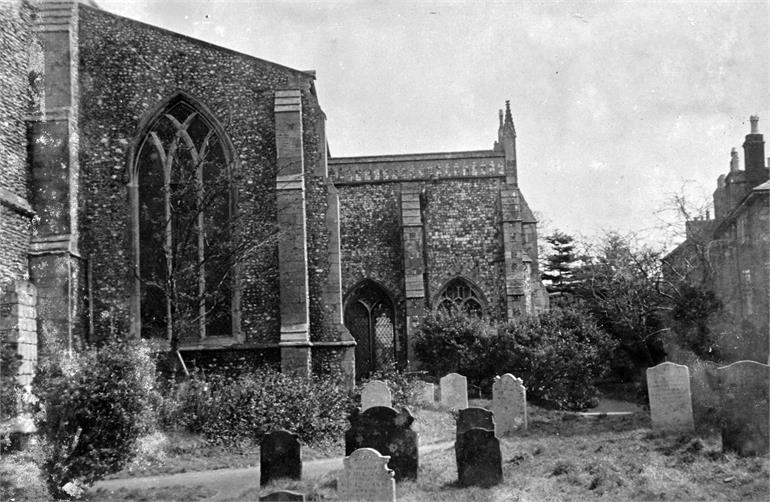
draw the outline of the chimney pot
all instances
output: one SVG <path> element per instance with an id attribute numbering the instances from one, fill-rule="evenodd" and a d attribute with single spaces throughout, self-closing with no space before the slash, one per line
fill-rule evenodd
<path id="1" fill-rule="evenodd" d="M 757 115 L 751 115 L 750 117 L 751 129 L 751 134 L 758 134 L 758 124 L 759 116 Z"/>

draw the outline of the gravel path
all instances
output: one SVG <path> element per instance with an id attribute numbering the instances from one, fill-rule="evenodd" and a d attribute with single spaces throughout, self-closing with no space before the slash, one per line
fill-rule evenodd
<path id="1" fill-rule="evenodd" d="M 212 501 L 230 500 L 248 490 L 259 486 L 260 476 L 259 467 L 224 469 L 153 476 L 99 481 L 92 487 L 92 491 L 99 489 L 114 491 L 121 489 L 139 489 L 162 488 L 177 486 L 190 486 L 203 485 L 215 490 L 217 494 L 205 500 Z M 303 478 L 316 478 L 333 471 L 343 469 L 342 457 L 334 457 L 303 462 Z M 430 444 L 419 448 L 421 455 L 440 449 L 453 448 L 454 442 L 446 442 Z"/>

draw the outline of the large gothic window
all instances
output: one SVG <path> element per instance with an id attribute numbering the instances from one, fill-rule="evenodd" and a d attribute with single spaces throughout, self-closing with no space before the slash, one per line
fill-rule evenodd
<path id="1" fill-rule="evenodd" d="M 459 311 L 479 317 L 483 315 L 483 302 L 480 295 L 473 286 L 461 278 L 455 278 L 446 285 L 438 297 L 437 308 L 442 311 L 449 313 Z"/>
<path id="2" fill-rule="evenodd" d="M 345 325 L 356 340 L 356 378 L 365 377 L 375 370 L 384 368 L 396 361 L 394 305 L 385 291 L 371 280 L 365 280 L 351 291 L 346 302 L 344 317 Z"/>
<path id="3" fill-rule="evenodd" d="M 133 173 L 138 190 L 138 208 L 134 209 L 138 217 L 140 304 L 143 337 L 166 337 L 170 340 L 194 339 L 232 334 L 231 306 L 233 285 L 232 234 L 231 224 L 233 207 L 229 160 L 230 156 L 211 119 L 187 100 L 177 97 L 148 126 L 139 144 Z"/>

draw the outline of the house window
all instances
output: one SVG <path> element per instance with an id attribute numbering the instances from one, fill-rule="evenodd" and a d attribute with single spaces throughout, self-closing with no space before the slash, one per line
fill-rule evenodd
<path id="1" fill-rule="evenodd" d="M 232 228 L 233 204 L 229 152 L 213 121 L 188 100 L 179 97 L 171 102 L 147 127 L 138 145 L 133 183 L 138 186 L 138 206 L 133 213 L 137 216 L 139 247 L 138 267 L 142 336 L 146 338 L 193 339 L 232 334 L 233 255 Z"/>
<path id="2" fill-rule="evenodd" d="M 449 313 L 457 311 L 461 311 L 471 315 L 481 317 L 484 311 L 481 296 L 474 287 L 465 280 L 461 278 L 456 278 L 449 282 L 438 297 L 437 309 Z"/>

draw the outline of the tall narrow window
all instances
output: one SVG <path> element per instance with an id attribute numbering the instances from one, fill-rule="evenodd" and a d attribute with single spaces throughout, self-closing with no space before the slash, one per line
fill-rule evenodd
<path id="1" fill-rule="evenodd" d="M 372 281 L 366 279 L 349 293 L 344 315 L 345 324 L 357 342 L 356 349 L 356 378 L 365 377 L 373 371 L 384 368 L 396 361 L 395 352 L 394 305 L 384 290 Z"/>
<path id="2" fill-rule="evenodd" d="M 134 172 L 138 183 L 139 269 L 142 336 L 191 339 L 232 334 L 231 309 L 233 271 L 232 244 L 232 195 L 228 153 L 212 122 L 186 100 L 180 98 L 175 100 L 151 123 L 139 145 Z"/>
<path id="3" fill-rule="evenodd" d="M 483 315 L 483 303 L 479 293 L 468 282 L 461 278 L 455 278 L 448 283 L 438 297 L 437 308 L 448 313 L 460 311 L 479 317 Z"/>

